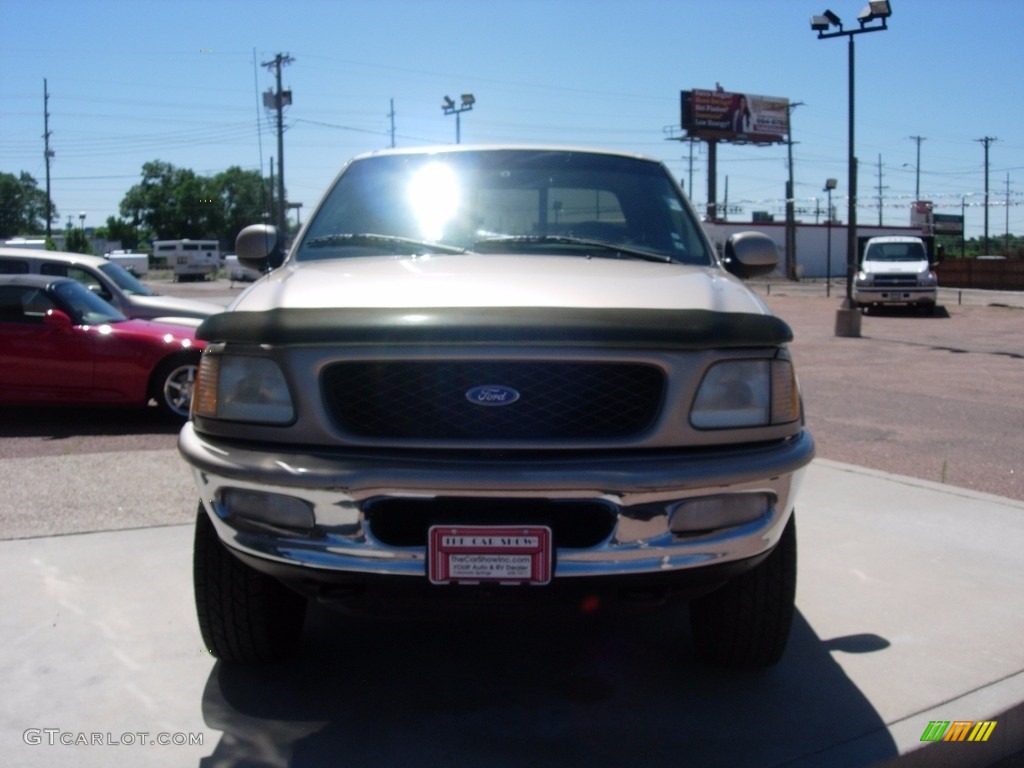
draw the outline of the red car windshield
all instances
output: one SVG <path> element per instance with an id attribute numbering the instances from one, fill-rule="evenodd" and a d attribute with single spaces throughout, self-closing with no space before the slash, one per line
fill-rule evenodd
<path id="1" fill-rule="evenodd" d="M 67 280 L 54 285 L 53 291 L 61 302 L 63 310 L 69 314 L 76 325 L 94 325 L 121 322 L 128 319 L 111 305 L 78 282 Z"/>

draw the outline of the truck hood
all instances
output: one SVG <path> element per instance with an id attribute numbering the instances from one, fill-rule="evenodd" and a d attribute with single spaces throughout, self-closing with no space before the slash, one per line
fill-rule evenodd
<path id="1" fill-rule="evenodd" d="M 929 270 L 929 266 L 928 262 L 924 260 L 916 261 L 890 261 L 864 260 L 861 266 L 861 270 L 866 273 L 877 275 L 896 274 L 917 274 Z"/>
<path id="2" fill-rule="evenodd" d="M 132 308 L 131 315 L 140 319 L 171 318 L 190 318 L 201 319 L 224 311 L 224 307 L 217 304 L 183 298 L 160 295 L 150 296 L 132 295 L 129 299 Z"/>
<path id="3" fill-rule="evenodd" d="M 466 254 L 393 257 L 347 258 L 286 265 L 253 284 L 230 305 L 229 310 L 258 311 L 280 308 L 372 308 L 559 307 L 593 309 L 694 309 L 733 313 L 771 314 L 764 304 L 737 279 L 718 268 L 601 258 Z"/>

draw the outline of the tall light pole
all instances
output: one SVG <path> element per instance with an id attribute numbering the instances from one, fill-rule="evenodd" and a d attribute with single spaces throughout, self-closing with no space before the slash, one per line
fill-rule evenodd
<path id="1" fill-rule="evenodd" d="M 447 116 L 454 114 L 456 118 L 456 144 L 461 144 L 460 116 L 462 112 L 471 111 L 475 102 L 475 97 L 470 93 L 465 93 L 461 95 L 461 105 L 457 108 L 454 101 L 448 96 L 444 96 L 442 104 L 443 113 Z"/>
<path id="2" fill-rule="evenodd" d="M 848 37 L 848 221 L 847 244 L 847 281 L 846 298 L 842 307 L 837 312 L 835 335 L 847 337 L 860 337 L 861 316 L 853 300 L 853 281 L 857 265 L 856 209 L 857 199 L 857 163 L 855 155 L 855 62 L 854 35 L 887 29 L 887 20 L 891 13 L 890 3 L 886 0 L 872 0 L 858 16 L 859 27 L 844 31 L 842 20 L 834 13 L 829 10 L 811 17 L 811 29 L 818 32 L 818 38 L 823 39 L 844 36 Z M 881 25 L 868 26 L 872 21 L 881 20 Z M 838 31 L 828 31 L 835 26 Z"/>
<path id="3" fill-rule="evenodd" d="M 832 200 L 832 192 L 837 186 L 837 179 L 833 178 L 826 179 L 824 190 L 828 194 L 827 214 L 827 270 L 826 295 L 830 298 L 830 293 L 832 274 L 832 261 L 831 246 L 832 242 L 831 233 L 833 217 Z"/>

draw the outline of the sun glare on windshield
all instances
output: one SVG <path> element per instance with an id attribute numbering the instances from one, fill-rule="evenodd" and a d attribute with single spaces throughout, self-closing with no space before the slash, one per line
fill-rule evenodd
<path id="1" fill-rule="evenodd" d="M 409 201 L 414 212 L 420 229 L 420 235 L 427 240 L 443 240 L 446 225 L 454 218 L 460 204 L 460 192 L 458 182 L 454 173 L 449 166 L 434 161 L 416 172 L 409 184 L 408 191 Z"/>

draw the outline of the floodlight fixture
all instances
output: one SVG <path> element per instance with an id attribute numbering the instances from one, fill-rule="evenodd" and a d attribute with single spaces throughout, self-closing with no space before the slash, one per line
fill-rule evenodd
<path id="1" fill-rule="evenodd" d="M 858 15 L 858 21 L 863 24 L 876 19 L 884 20 L 891 16 L 891 9 L 888 0 L 871 0 L 868 4 Z"/>
<path id="2" fill-rule="evenodd" d="M 475 96 L 471 93 L 464 93 L 460 95 L 461 104 L 457 107 L 455 102 L 450 96 L 444 95 L 441 107 L 445 116 L 455 115 L 456 119 L 456 144 L 461 143 L 461 132 L 460 117 L 462 112 L 472 110 L 475 103 Z"/>
<path id="3" fill-rule="evenodd" d="M 842 27 L 842 22 L 840 18 L 833 12 L 829 10 L 826 10 L 823 15 L 831 24 L 838 27 Z"/>
<path id="4" fill-rule="evenodd" d="M 827 178 L 825 185 L 824 190 L 827 191 L 833 190 L 837 188 L 837 179 L 833 178 Z"/>
<path id="5" fill-rule="evenodd" d="M 830 26 L 829 20 L 823 15 L 815 15 L 811 17 L 811 22 L 810 22 L 812 31 L 822 32 L 828 30 Z"/>

